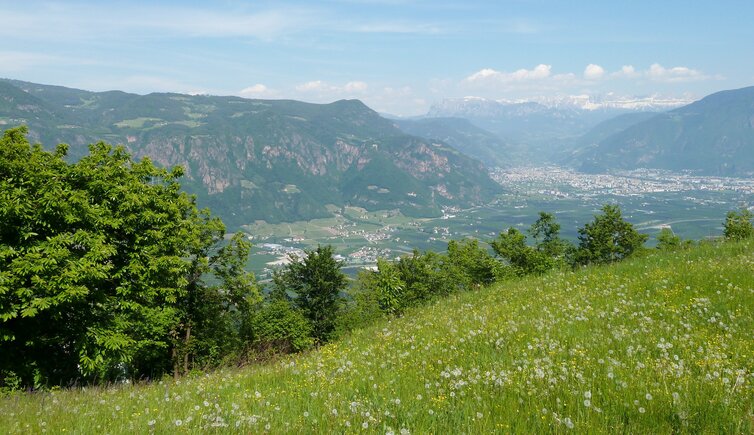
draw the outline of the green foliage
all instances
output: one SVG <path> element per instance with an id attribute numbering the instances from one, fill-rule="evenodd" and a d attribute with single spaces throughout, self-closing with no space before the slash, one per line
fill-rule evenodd
<path id="1" fill-rule="evenodd" d="M 742 208 L 739 212 L 731 211 L 727 213 L 724 225 L 724 236 L 726 240 L 743 240 L 754 236 L 754 225 L 751 220 L 754 219 L 752 212 L 745 208 Z"/>
<path id="2" fill-rule="evenodd" d="M 534 247 L 526 244 L 526 235 L 511 227 L 505 232 L 501 232 L 497 239 L 490 243 L 495 253 L 507 263 L 509 275 L 518 276 L 544 273 L 555 268 L 562 268 L 568 263 L 573 251 L 572 245 L 559 237 L 560 225 L 556 221 L 554 215 L 540 211 L 538 220 L 527 231 L 535 242 Z"/>
<path id="3" fill-rule="evenodd" d="M 554 215 L 546 212 L 539 212 L 539 218 L 529 229 L 529 234 L 535 241 L 535 246 L 537 250 L 544 253 L 555 261 L 556 265 L 563 265 L 568 259 L 572 255 L 573 247 L 570 243 L 560 238 L 560 224 L 556 222 Z"/>
<path id="4" fill-rule="evenodd" d="M 490 243 L 495 253 L 505 261 L 511 269 L 511 273 L 516 276 L 520 276 L 532 274 L 541 274 L 553 268 L 555 264 L 555 260 L 545 252 L 526 244 L 526 236 L 516 229 L 511 227 L 505 232 L 501 232 L 496 240 Z"/>
<path id="5" fill-rule="evenodd" d="M 446 266 L 452 273 L 456 282 L 463 283 L 465 288 L 474 288 L 479 286 L 493 284 L 501 273 L 501 264 L 493 258 L 486 249 L 480 247 L 477 239 L 465 239 L 461 241 L 452 240 L 448 244 Z"/>
<path id="6" fill-rule="evenodd" d="M 175 365 L 181 355 L 186 368 L 192 358 L 204 359 L 224 352 L 230 322 L 225 309 L 230 295 L 253 292 L 253 277 L 241 274 L 235 265 L 249 250 L 236 240 L 216 254 L 211 254 L 224 235 L 223 222 L 197 210 L 193 198 L 181 192 L 177 179 L 183 174 L 179 167 L 171 171 L 154 167 L 150 160 L 133 161 L 122 147 L 114 147 L 101 142 L 90 146 L 90 153 L 73 165 L 64 160 L 68 148 L 62 144 L 53 152 L 47 152 L 37 145 L 31 147 L 25 138 L 25 128 L 7 130 L 0 142 L 0 375 L 17 375 L 24 386 L 65 383 L 75 379 L 84 381 L 129 376 L 157 376 Z M 204 284 L 203 275 L 214 270 L 229 290 Z"/>
<path id="7" fill-rule="evenodd" d="M 681 238 L 673 233 L 672 229 L 668 228 L 662 228 L 657 238 L 657 249 L 665 251 L 672 251 L 680 249 L 683 245 L 683 242 Z"/>
<path id="8" fill-rule="evenodd" d="M 389 314 L 395 314 L 399 312 L 404 304 L 403 295 L 405 284 L 401 278 L 395 265 L 383 259 L 378 259 L 377 266 L 377 272 L 372 275 L 374 278 L 374 286 L 377 291 L 377 302 L 381 310 Z"/>
<path id="9" fill-rule="evenodd" d="M 579 229 L 579 246 L 575 256 L 577 264 L 608 263 L 618 261 L 630 256 L 642 248 L 648 236 L 637 232 L 630 223 L 623 220 L 620 208 L 616 205 L 605 205 L 602 209 L 602 214 L 596 216 L 592 222 Z"/>
<path id="10" fill-rule="evenodd" d="M 306 250 L 303 260 L 293 256 L 290 263 L 274 276 L 274 284 L 277 289 L 277 294 L 289 293 L 294 295 L 293 302 L 296 307 L 300 309 L 311 324 L 313 330 L 312 335 L 319 342 L 324 342 L 330 339 L 336 325 L 336 321 L 342 301 L 341 292 L 346 288 L 347 282 L 346 277 L 341 270 L 342 264 L 333 257 L 334 252 L 332 246 L 318 246 L 316 250 Z"/>
<path id="11" fill-rule="evenodd" d="M 397 263 L 398 272 L 406 286 L 404 305 L 409 306 L 414 306 L 438 297 L 448 295 L 457 290 L 457 284 L 445 266 L 445 256 L 429 251 L 424 253 L 414 250 L 411 256 L 402 256 Z"/>
<path id="12" fill-rule="evenodd" d="M 383 320 L 315 350 L 261 365 L 256 364 L 158 384 L 64 390 L 0 398 L 0 433 L 114 433 L 295 433 L 308 434 L 409 432 L 413 434 L 498 433 L 547 434 L 754 434 L 754 384 L 751 377 L 754 360 L 752 341 L 754 301 L 749 290 L 754 288 L 754 240 L 735 243 L 707 243 L 686 251 L 666 252 L 652 250 L 645 258 L 633 258 L 609 268 L 586 268 L 501 283 L 478 291 L 458 293 L 428 306 L 408 309 L 402 317 Z"/>
<path id="13" fill-rule="evenodd" d="M 288 301 L 284 299 L 278 299 L 272 298 L 253 314 L 251 321 L 250 337 L 247 337 L 256 352 L 267 353 L 288 353 L 301 351 L 310 348 L 314 343 L 312 326 L 305 316 Z"/>

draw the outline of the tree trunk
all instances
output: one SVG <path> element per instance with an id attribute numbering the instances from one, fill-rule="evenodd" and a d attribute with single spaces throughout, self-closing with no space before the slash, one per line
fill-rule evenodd
<path id="1" fill-rule="evenodd" d="M 188 325 L 186 330 L 185 341 L 186 350 L 184 356 L 184 368 L 183 373 L 184 375 L 188 373 L 189 369 L 189 343 L 191 335 L 191 327 L 192 326 Z"/>

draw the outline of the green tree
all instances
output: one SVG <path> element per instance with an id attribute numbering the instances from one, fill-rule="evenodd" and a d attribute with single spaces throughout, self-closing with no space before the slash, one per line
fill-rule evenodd
<path id="1" fill-rule="evenodd" d="M 169 171 L 155 167 L 148 159 L 133 161 L 123 148 L 100 143 L 89 146 L 89 154 L 72 165 L 65 161 L 67 146 L 59 145 L 54 152 L 46 152 L 38 145 L 31 146 L 25 138 L 26 128 L 8 129 L 0 140 L 0 375 L 19 378 L 24 386 L 65 383 L 75 379 L 84 380 L 111 379 L 117 376 L 155 376 L 171 369 L 182 341 L 185 347 L 187 325 L 194 325 L 192 335 L 203 334 L 198 308 L 222 308 L 226 299 L 221 286 L 209 287 L 200 280 L 213 258 L 212 251 L 224 233 L 222 222 L 197 209 L 193 198 L 180 191 L 181 167 Z M 231 250 L 221 250 L 226 265 L 232 255 Z M 227 279 L 235 272 L 229 269 Z"/>
<path id="2" fill-rule="evenodd" d="M 448 243 L 447 254 L 447 266 L 451 268 L 452 272 L 457 282 L 461 283 L 464 288 L 476 287 L 493 283 L 497 278 L 500 272 L 500 264 L 491 256 L 487 250 L 481 247 L 476 239 L 465 239 L 461 241 L 452 240 Z"/>
<path id="3" fill-rule="evenodd" d="M 664 251 L 672 251 L 680 249 L 682 247 L 683 243 L 682 239 L 678 236 L 673 233 L 672 229 L 666 227 L 661 229 L 661 230 L 657 237 L 657 249 Z"/>
<path id="4" fill-rule="evenodd" d="M 446 266 L 445 256 L 429 251 L 424 253 L 414 250 L 412 255 L 400 257 L 396 266 L 405 285 L 405 305 L 413 306 L 440 296 L 448 295 L 458 290 L 458 285 Z"/>
<path id="5" fill-rule="evenodd" d="M 253 346 L 255 351 L 263 354 L 288 353 L 301 351 L 311 347 L 314 343 L 312 336 L 312 326 L 301 311 L 292 306 L 291 302 L 285 299 L 275 298 L 270 298 L 261 308 L 252 314 L 250 327 L 247 331 L 251 334 L 246 338 Z"/>
<path id="6" fill-rule="evenodd" d="M 743 207 L 739 212 L 731 211 L 727 213 L 724 225 L 724 236 L 726 240 L 743 240 L 754 236 L 754 226 L 752 223 L 753 216 L 751 211 Z"/>
<path id="7" fill-rule="evenodd" d="M 526 235 L 512 227 L 505 232 L 501 232 L 498 237 L 490 243 L 495 253 L 507 263 L 512 270 L 512 275 L 521 276 L 531 274 L 541 274 L 553 268 L 555 264 L 554 259 L 548 255 L 545 251 L 537 249 L 526 244 Z"/>
<path id="8" fill-rule="evenodd" d="M 575 256 L 577 264 L 602 263 L 609 263 L 623 259 L 640 250 L 647 239 L 647 235 L 638 233 L 631 224 L 623 219 L 619 205 L 605 205 L 602 209 L 602 214 L 596 216 L 592 222 L 579 229 L 579 246 Z"/>
<path id="9" fill-rule="evenodd" d="M 529 228 L 529 235 L 534 239 L 536 249 L 544 253 L 554 260 L 554 265 L 564 265 L 569 257 L 572 255 L 573 247 L 570 243 L 560 238 L 560 225 L 556 220 L 554 215 L 546 212 L 539 212 L 539 219 Z"/>
<path id="10" fill-rule="evenodd" d="M 336 321 L 342 301 L 341 292 L 347 287 L 347 277 L 341 272 L 342 263 L 334 259 L 332 246 L 318 246 L 316 250 L 306 250 L 303 260 L 292 255 L 291 261 L 284 269 L 275 274 L 274 281 L 277 294 L 288 293 L 294 294 L 293 303 L 301 310 L 312 326 L 314 338 L 319 342 L 324 342 L 330 339 L 336 325 Z"/>

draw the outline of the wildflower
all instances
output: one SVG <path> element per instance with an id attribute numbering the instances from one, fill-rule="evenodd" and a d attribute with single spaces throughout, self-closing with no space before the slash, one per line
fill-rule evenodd
<path id="1" fill-rule="evenodd" d="M 642 414 L 645 413 L 645 408 L 641 407 L 640 406 L 638 410 L 640 414 L 641 412 Z"/>
<path id="2" fill-rule="evenodd" d="M 584 398 L 587 399 L 591 399 L 592 396 L 591 391 L 586 391 L 584 394 Z"/>
<path id="3" fill-rule="evenodd" d="M 150 427 L 155 425 L 156 424 L 156 420 L 152 419 L 154 420 L 149 420 L 148 422 L 148 426 L 150 426 Z"/>
<path id="4" fill-rule="evenodd" d="M 483 415 L 481 412 L 477 412 L 476 414 L 476 418 L 479 419 L 480 419 L 484 416 Z"/>
<path id="5" fill-rule="evenodd" d="M 338 410 L 334 408 L 331 411 L 331 412 L 333 416 L 337 416 L 338 414 Z"/>
<path id="6" fill-rule="evenodd" d="M 176 421 L 174 422 L 176 426 L 181 426 L 183 423 L 183 421 L 179 419 L 178 420 L 174 420 Z"/>
<path id="7" fill-rule="evenodd" d="M 362 427 L 363 429 L 367 429 L 369 426 L 368 421 L 367 423 L 366 421 L 362 423 Z"/>
<path id="8" fill-rule="evenodd" d="M 653 397 L 650 393 L 647 393 L 645 396 L 646 400 L 651 401 Z"/>
<path id="9" fill-rule="evenodd" d="M 589 399 L 585 399 L 583 402 L 584 406 L 586 407 L 590 407 L 591 405 L 591 401 Z"/>

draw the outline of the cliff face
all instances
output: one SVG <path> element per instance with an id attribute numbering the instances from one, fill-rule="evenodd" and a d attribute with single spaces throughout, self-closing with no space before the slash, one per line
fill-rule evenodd
<path id="1" fill-rule="evenodd" d="M 148 157 L 160 165 L 185 167 L 185 187 L 198 196 L 200 205 L 209 205 L 232 226 L 259 220 L 289 221 L 330 215 L 325 206 L 350 204 L 372 209 L 400 209 L 408 215 L 436 215 L 443 205 L 465 206 L 488 200 L 499 190 L 480 162 L 463 155 L 448 146 L 405 134 L 359 101 L 340 101 L 324 105 L 282 100 L 275 101 L 251 100 L 233 97 L 192 96 L 173 94 L 153 94 L 141 96 L 116 92 L 97 93 L 21 82 L 0 82 L 0 122 L 9 126 L 25 123 L 29 125 L 32 137 L 50 148 L 60 141 L 70 143 L 72 159 L 86 153 L 86 144 L 101 140 L 125 145 L 137 158 Z"/>

